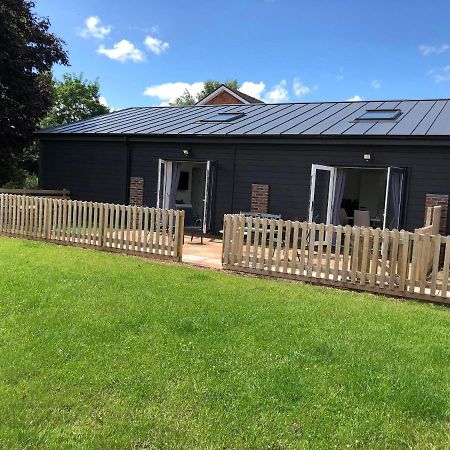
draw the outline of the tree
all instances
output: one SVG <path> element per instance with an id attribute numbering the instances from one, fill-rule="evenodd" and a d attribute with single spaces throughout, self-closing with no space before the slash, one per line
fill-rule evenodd
<path id="1" fill-rule="evenodd" d="M 218 88 L 223 84 L 231 89 L 236 90 L 238 89 L 238 83 L 236 79 L 228 81 L 222 82 L 215 80 L 209 80 L 205 81 L 202 91 L 194 98 L 190 92 L 186 89 L 183 94 L 170 104 L 173 106 L 186 106 L 195 104 L 210 94 Z"/>
<path id="2" fill-rule="evenodd" d="M 68 65 L 68 57 L 63 47 L 66 43 L 49 31 L 50 25 L 49 19 L 39 17 L 32 11 L 35 6 L 34 2 L 25 0 L 0 0 L 0 185 L 12 178 L 15 170 L 21 167 L 24 154 L 30 146 L 33 138 L 33 132 L 52 104 L 52 81 L 50 72 L 54 64 Z"/>
<path id="3" fill-rule="evenodd" d="M 186 88 L 182 95 L 175 100 L 175 101 L 170 103 L 171 106 L 188 106 L 193 105 L 197 102 L 196 101 L 195 99 L 187 89 Z"/>
<path id="4" fill-rule="evenodd" d="M 77 75 L 73 74 L 64 74 L 62 80 L 52 80 L 52 106 L 39 125 L 40 128 L 52 127 L 105 114 L 109 112 L 109 108 L 101 103 L 99 92 L 100 87 L 98 81 L 89 81 L 83 78 L 83 74 Z M 28 187 L 32 184 L 37 185 L 37 178 L 39 149 L 37 145 L 33 143 L 23 150 L 20 165 L 15 167 L 13 173 L 5 187 L 13 188 Z"/>
<path id="5" fill-rule="evenodd" d="M 41 128 L 51 127 L 89 118 L 108 113 L 110 109 L 100 102 L 99 85 L 98 80 L 93 81 L 89 81 L 83 78 L 83 74 L 78 75 L 72 74 L 64 74 L 62 80 L 53 80 L 53 105 L 45 117 L 40 124 Z"/>

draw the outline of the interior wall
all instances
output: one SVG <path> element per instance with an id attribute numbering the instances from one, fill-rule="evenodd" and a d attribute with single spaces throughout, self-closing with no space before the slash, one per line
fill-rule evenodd
<path id="1" fill-rule="evenodd" d="M 192 167 L 191 200 L 193 212 L 194 217 L 198 218 L 203 219 L 204 205 L 205 190 L 206 172 L 206 164 L 200 164 Z"/>
<path id="2" fill-rule="evenodd" d="M 188 189 L 184 191 L 184 190 L 180 191 L 182 190 L 177 191 L 177 194 L 176 199 L 177 203 L 182 203 L 188 205 L 192 203 L 191 195 L 192 183 L 192 163 L 188 162 L 182 162 L 181 165 L 181 171 L 184 172 L 188 172 L 189 174 L 189 180 Z"/>
<path id="3" fill-rule="evenodd" d="M 343 199 L 343 203 L 357 200 L 357 208 L 369 210 L 371 218 L 382 218 L 385 200 L 387 170 L 361 169 L 346 169 L 346 178 Z"/>

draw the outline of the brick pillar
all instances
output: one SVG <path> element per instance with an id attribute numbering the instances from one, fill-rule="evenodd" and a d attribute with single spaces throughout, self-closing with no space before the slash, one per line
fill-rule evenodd
<path id="1" fill-rule="evenodd" d="M 425 218 L 424 223 L 425 223 L 428 207 L 441 206 L 440 234 L 446 234 L 448 209 L 449 195 L 443 194 L 426 194 L 425 209 Z"/>
<path id="2" fill-rule="evenodd" d="M 251 199 L 251 211 L 253 212 L 264 213 L 268 213 L 269 190 L 269 185 L 261 184 L 252 184 Z"/>
<path id="3" fill-rule="evenodd" d="M 144 203 L 144 179 L 141 177 L 130 177 L 130 193 L 129 204 L 138 206 L 142 206 Z"/>

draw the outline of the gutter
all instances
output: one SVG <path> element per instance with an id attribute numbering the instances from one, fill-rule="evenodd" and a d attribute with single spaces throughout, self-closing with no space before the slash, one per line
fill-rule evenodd
<path id="1" fill-rule="evenodd" d="M 356 145 L 398 145 L 403 146 L 407 145 L 414 146 L 450 146 L 450 136 L 414 136 L 410 135 L 394 136 L 379 136 L 373 135 L 369 137 L 362 135 L 349 136 L 335 135 L 275 135 L 241 135 L 237 136 L 229 135 L 185 135 L 163 134 L 148 135 L 124 134 L 76 133 L 35 133 L 35 137 L 40 140 L 65 141 L 69 140 L 98 141 L 117 141 L 122 139 L 127 143 L 131 142 L 162 143 L 181 143 L 185 144 L 206 143 L 235 144 L 239 143 L 277 145 L 283 144 L 300 145 L 324 145 L 329 144 L 347 146 Z"/>

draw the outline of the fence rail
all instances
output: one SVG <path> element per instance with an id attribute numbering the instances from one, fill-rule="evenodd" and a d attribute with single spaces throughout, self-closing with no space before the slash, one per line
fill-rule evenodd
<path id="1" fill-rule="evenodd" d="M 0 194 L 5 194 L 22 195 L 44 197 L 50 197 L 55 198 L 70 199 L 70 191 L 65 189 L 61 190 L 52 190 L 30 189 L 10 189 L 0 188 Z"/>
<path id="2" fill-rule="evenodd" d="M 100 248 L 98 249 L 145 256 L 156 255 L 181 261 L 184 230 L 184 211 L 180 211 L 152 208 L 49 198 L 0 194 L 0 234 L 56 242 L 69 245 Z"/>
<path id="3" fill-rule="evenodd" d="M 444 236 L 394 230 L 351 227 L 279 220 L 271 220 L 240 215 L 226 215 L 224 219 L 224 233 L 223 262 L 224 268 L 246 272 L 283 277 L 387 294 L 449 303 L 450 236 Z M 431 265 L 420 263 L 431 260 Z"/>

